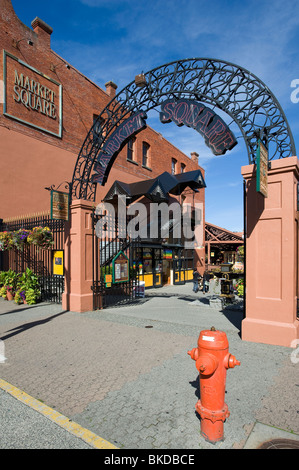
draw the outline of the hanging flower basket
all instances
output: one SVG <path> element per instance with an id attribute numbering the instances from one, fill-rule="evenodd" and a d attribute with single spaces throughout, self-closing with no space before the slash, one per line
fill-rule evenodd
<path id="1" fill-rule="evenodd" d="M 27 241 L 28 236 L 30 235 L 30 231 L 29 230 L 21 229 L 20 230 L 13 232 L 12 233 L 12 238 L 13 246 L 14 246 L 19 250 L 23 250 L 24 247 Z"/>
<path id="2" fill-rule="evenodd" d="M 27 237 L 27 243 L 32 244 L 30 245 L 35 245 L 43 249 L 50 249 L 53 245 L 54 244 L 53 235 L 49 227 L 34 227 Z"/>
<path id="3" fill-rule="evenodd" d="M 9 232 L 5 231 L 4 232 L 0 232 L 0 251 L 3 251 L 12 249 L 14 245 L 13 246 L 13 241 L 12 236 L 13 238 L 13 232 Z"/>
<path id="4" fill-rule="evenodd" d="M 17 231 L 7 232 L 9 231 L 0 232 L 0 251 L 11 250 L 9 249 L 16 248 L 19 250 L 23 250 L 26 245 L 34 245 L 46 250 L 51 249 L 54 244 L 53 234 L 49 227 L 43 227 L 39 226 L 32 229 L 33 230 L 20 229 Z"/>

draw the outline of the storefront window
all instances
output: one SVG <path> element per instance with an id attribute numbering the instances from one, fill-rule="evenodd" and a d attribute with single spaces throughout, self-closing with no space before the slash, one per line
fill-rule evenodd
<path id="1" fill-rule="evenodd" d="M 149 248 L 144 248 L 143 251 L 143 274 L 147 274 L 152 273 L 152 250 Z"/>

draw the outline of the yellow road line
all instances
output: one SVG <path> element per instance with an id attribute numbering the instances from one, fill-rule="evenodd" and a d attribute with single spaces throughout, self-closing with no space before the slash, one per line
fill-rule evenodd
<path id="1" fill-rule="evenodd" d="M 87 443 L 98 449 L 117 449 L 117 447 L 86 429 L 82 427 L 78 424 L 71 421 L 66 417 L 22 391 L 0 378 L 0 388 L 7 392 L 14 397 L 40 413 L 75 436 L 82 439 Z"/>

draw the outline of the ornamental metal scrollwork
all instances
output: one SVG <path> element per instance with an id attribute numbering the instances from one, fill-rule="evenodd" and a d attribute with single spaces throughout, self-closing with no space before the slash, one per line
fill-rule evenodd
<path id="1" fill-rule="evenodd" d="M 269 160 L 278 159 L 296 155 L 294 140 L 285 115 L 279 103 L 273 94 L 265 84 L 253 74 L 241 67 L 228 62 L 206 58 L 195 58 L 172 62 L 156 68 L 142 75 L 145 79 L 143 87 L 133 81 L 117 94 L 102 111 L 88 133 L 78 156 L 73 175 L 72 184 L 72 197 L 76 199 L 95 199 L 97 185 L 92 182 L 92 171 L 98 155 L 107 140 L 119 125 L 132 114 L 143 111 L 145 113 L 160 106 L 167 99 L 186 99 L 209 104 L 230 116 L 240 129 L 245 142 L 248 154 L 249 164 L 255 163 L 257 144 L 259 138 L 267 143 L 269 151 Z"/>

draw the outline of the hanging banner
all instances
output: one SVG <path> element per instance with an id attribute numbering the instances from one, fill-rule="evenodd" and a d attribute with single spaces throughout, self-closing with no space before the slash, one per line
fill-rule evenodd
<path id="1" fill-rule="evenodd" d="M 173 255 L 172 253 L 172 249 L 164 249 L 163 252 L 163 259 L 165 260 L 169 259 L 167 260 L 172 260 Z"/>
<path id="2" fill-rule="evenodd" d="M 69 193 L 60 192 L 60 191 L 51 190 L 51 200 L 50 215 L 51 219 L 68 220 L 69 220 Z"/>
<path id="3" fill-rule="evenodd" d="M 267 198 L 268 196 L 268 151 L 265 145 L 259 140 L 258 145 L 256 157 L 256 191 L 260 193 Z"/>

